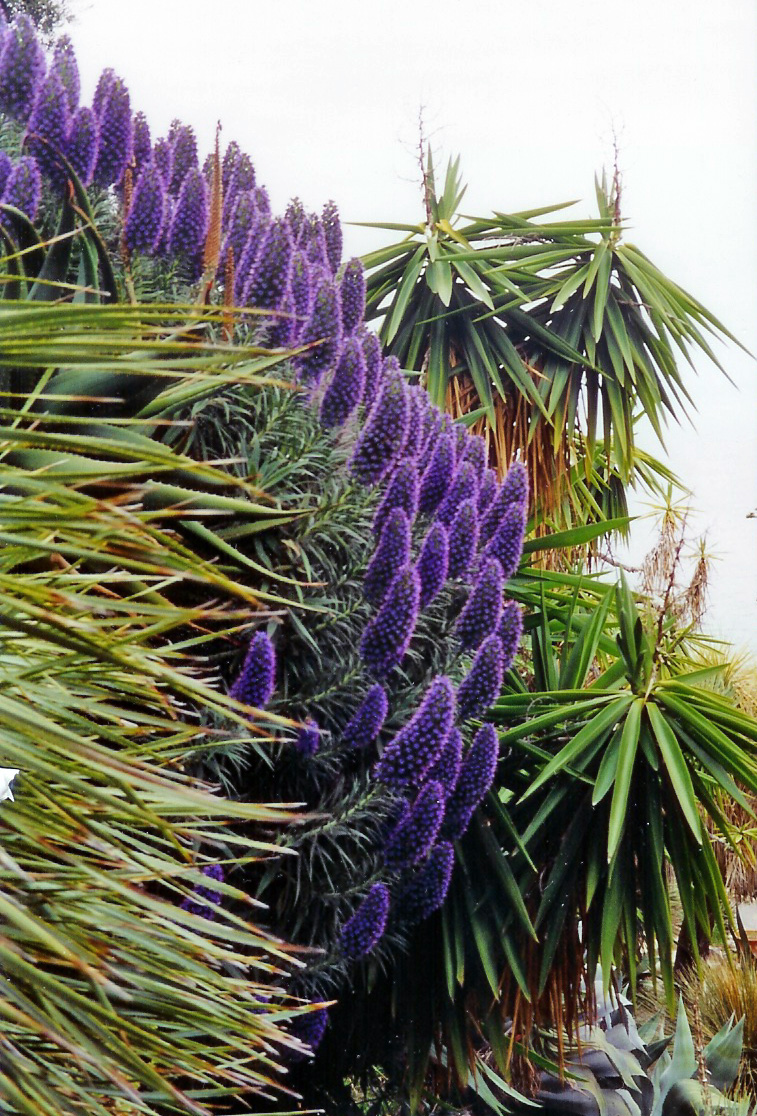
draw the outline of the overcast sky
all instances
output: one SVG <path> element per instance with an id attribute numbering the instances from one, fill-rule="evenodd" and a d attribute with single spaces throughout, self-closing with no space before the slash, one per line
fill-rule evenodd
<path id="1" fill-rule="evenodd" d="M 296 193 L 311 209 L 335 198 L 345 220 L 417 221 L 422 215 L 417 152 L 419 112 L 440 164 L 458 153 L 468 189 L 463 209 L 477 215 L 577 199 L 576 216 L 594 216 L 593 174 L 612 165 L 614 136 L 618 142 L 627 237 L 716 314 L 751 351 L 757 353 L 757 11 L 753 0 L 523 0 L 380 0 L 370 5 L 344 0 L 230 0 L 210 6 L 205 0 L 72 0 L 77 19 L 69 30 L 77 47 L 85 97 L 90 97 L 100 69 L 110 65 L 127 80 L 134 107 L 146 111 L 155 137 L 177 116 L 196 127 L 203 152 L 210 148 L 217 119 L 222 121 L 224 142 L 236 138 L 249 153 L 277 211 Z M 757 365 L 734 346 L 717 350 L 735 387 L 701 357 L 685 375 L 698 409 L 692 426 L 670 429 L 667 460 L 693 493 L 691 529 L 706 536 L 715 557 L 707 629 L 757 653 L 757 521 L 745 518 L 757 505 Z M 346 251 L 357 254 L 386 241 L 384 235 L 346 227 Z M 637 524 L 633 552 L 638 558 L 651 536 Z M 650 433 L 644 448 L 657 449 Z"/>

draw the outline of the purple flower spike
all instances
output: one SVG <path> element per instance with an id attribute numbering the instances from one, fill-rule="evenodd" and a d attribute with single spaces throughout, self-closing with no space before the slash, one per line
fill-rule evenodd
<path id="1" fill-rule="evenodd" d="M 366 363 L 366 382 L 363 402 L 369 407 L 378 396 L 381 377 L 381 346 L 378 336 L 368 329 L 364 327 L 360 334 Z"/>
<path id="2" fill-rule="evenodd" d="M 390 900 L 389 891 L 386 884 L 380 882 L 374 884 L 355 912 L 342 928 L 340 939 L 340 951 L 349 960 L 356 960 L 370 953 L 384 934 L 388 917 Z"/>
<path id="3" fill-rule="evenodd" d="M 389 376 L 386 381 L 380 396 L 370 414 L 350 460 L 350 469 L 359 483 L 368 486 L 378 483 L 387 473 L 404 443 L 409 419 L 409 402 L 406 386 L 400 374 Z"/>
<path id="4" fill-rule="evenodd" d="M 367 693 L 360 706 L 347 725 L 343 734 L 343 741 L 352 748 L 362 750 L 370 746 L 379 734 L 385 720 L 388 710 L 388 700 L 385 690 L 378 682 Z"/>
<path id="5" fill-rule="evenodd" d="M 297 322 L 291 293 L 287 292 L 284 297 L 282 304 L 276 317 L 269 321 L 267 345 L 271 348 L 291 348 L 296 344 Z"/>
<path id="6" fill-rule="evenodd" d="M 364 581 L 364 594 L 367 600 L 375 606 L 379 606 L 385 597 L 396 573 L 400 569 L 408 562 L 410 547 L 410 523 L 407 515 L 403 509 L 395 508 L 387 517 L 375 552 L 366 570 Z"/>
<path id="7" fill-rule="evenodd" d="M 23 124 L 27 121 L 33 106 L 38 85 L 42 78 L 46 68 L 44 51 L 38 41 L 33 21 L 25 13 L 19 15 L 3 36 L 0 58 L 0 111 Z"/>
<path id="8" fill-rule="evenodd" d="M 231 688 L 230 696 L 234 699 L 256 708 L 262 708 L 268 703 L 274 691 L 276 662 L 274 649 L 270 639 L 264 631 L 257 631 L 251 640 L 241 671 Z"/>
<path id="9" fill-rule="evenodd" d="M 498 635 L 490 635 L 481 645 L 475 657 L 471 669 L 458 687 L 458 714 L 461 722 L 481 715 L 493 705 L 501 691 L 504 669 L 503 647 Z"/>
<path id="10" fill-rule="evenodd" d="M 222 185 L 224 196 L 228 196 L 230 192 L 232 179 L 237 165 L 243 153 L 239 145 L 236 141 L 231 141 L 225 150 L 222 162 Z"/>
<path id="11" fill-rule="evenodd" d="M 432 850 L 427 859 L 396 899 L 397 916 L 407 925 L 411 926 L 422 922 L 443 905 L 448 891 L 454 866 L 454 847 L 449 841 L 441 841 Z"/>
<path id="12" fill-rule="evenodd" d="M 294 244 L 298 246 L 300 243 L 306 223 L 306 213 L 301 201 L 298 197 L 294 197 L 290 201 L 285 212 L 285 216 L 289 224 L 290 230 Z"/>
<path id="13" fill-rule="evenodd" d="M 184 178 L 170 226 L 168 237 L 168 252 L 192 261 L 202 246 L 207 232 L 208 214 L 207 185 L 199 169 L 193 169 L 188 172 Z"/>
<path id="14" fill-rule="evenodd" d="M 384 851 L 386 866 L 393 870 L 399 870 L 413 867 L 428 855 L 437 837 L 444 817 L 446 794 L 441 782 L 427 781 L 421 789 L 407 816 L 397 825 L 388 838 Z"/>
<path id="15" fill-rule="evenodd" d="M 343 328 L 345 333 L 352 333 L 362 322 L 365 309 L 365 278 L 362 264 L 359 259 L 355 258 L 347 263 L 340 284 Z"/>
<path id="16" fill-rule="evenodd" d="M 509 579 L 516 572 L 522 554 L 526 525 L 526 507 L 521 504 L 512 504 L 504 514 L 501 523 L 496 532 L 484 549 L 483 556 L 496 558 L 502 567 L 505 580 Z"/>
<path id="17" fill-rule="evenodd" d="M 467 428 L 462 422 L 455 422 L 453 427 L 455 434 L 455 442 L 456 462 L 459 464 L 462 460 L 464 454 L 469 440 L 469 436 Z"/>
<path id="18" fill-rule="evenodd" d="M 30 156 L 22 156 L 11 170 L 7 180 L 2 200 L 4 204 L 17 208 L 33 221 L 36 214 L 40 199 L 42 186 L 41 177 L 36 160 Z"/>
<path id="19" fill-rule="evenodd" d="M 442 832 L 445 837 L 451 840 L 459 839 L 467 828 L 473 813 L 488 792 L 494 779 L 499 751 L 499 743 L 496 731 L 493 725 L 487 723 L 482 726 L 476 734 L 468 754 L 463 761 L 458 781 L 452 794 L 448 800 Z"/>
<path id="20" fill-rule="evenodd" d="M 304 255 L 298 251 L 293 255 L 290 283 L 295 312 L 300 320 L 298 324 L 298 334 L 300 334 L 309 315 L 311 307 L 311 287 L 309 266 Z"/>
<path id="21" fill-rule="evenodd" d="M 191 171 L 197 170 L 199 166 L 197 151 L 197 143 L 194 131 L 191 126 L 174 121 L 168 138 L 172 141 L 173 158 L 171 179 L 169 186 L 169 190 L 174 196 L 178 195 L 186 175 Z"/>
<path id="22" fill-rule="evenodd" d="M 254 189 L 256 207 L 260 213 L 270 214 L 271 210 L 271 206 L 269 196 L 265 187 L 259 186 Z"/>
<path id="23" fill-rule="evenodd" d="M 225 158 L 222 167 L 222 178 L 224 201 L 224 221 L 227 221 L 232 211 L 237 197 L 243 193 L 251 193 L 255 191 L 256 183 L 256 177 L 254 167 L 248 155 L 237 148 L 237 154 L 230 174 L 227 178 L 227 166 Z"/>
<path id="24" fill-rule="evenodd" d="M 216 909 L 220 904 L 222 897 L 221 892 L 212 887 L 196 884 L 193 889 L 192 896 L 184 899 L 180 905 L 181 909 L 198 916 L 211 920 L 215 919 Z M 205 865 L 201 870 L 203 875 L 217 882 L 224 882 L 225 875 L 223 869 L 220 865 Z"/>
<path id="25" fill-rule="evenodd" d="M 417 459 L 421 445 L 423 414 L 423 399 L 427 399 L 426 392 L 417 387 L 409 388 L 410 412 L 407 437 L 404 445 L 403 452 L 406 457 Z"/>
<path id="26" fill-rule="evenodd" d="M 65 154 L 70 123 L 67 99 L 59 78 L 54 72 L 45 77 L 40 85 L 36 101 L 28 122 L 28 149 L 30 154 L 36 158 L 41 172 L 46 176 L 56 190 L 61 190 L 66 180 L 65 170 L 57 155 Z"/>
<path id="27" fill-rule="evenodd" d="M 365 364 L 362 348 L 356 338 L 348 337 L 345 342 L 331 383 L 324 394 L 321 406 L 320 417 L 322 424 L 328 428 L 342 425 L 358 405 L 363 393 L 365 374 Z"/>
<path id="28" fill-rule="evenodd" d="M 322 222 L 327 254 L 327 258 L 332 274 L 335 274 L 339 267 L 341 261 L 343 241 L 338 209 L 334 201 L 330 201 L 325 204 L 322 213 Z"/>
<path id="29" fill-rule="evenodd" d="M 155 143 L 153 149 L 153 161 L 160 171 L 166 191 L 167 190 L 171 179 L 173 167 L 173 150 L 170 141 L 166 138 L 160 138 Z"/>
<path id="30" fill-rule="evenodd" d="M 476 500 L 472 498 L 464 501 L 459 507 L 449 530 L 449 560 L 448 577 L 453 578 L 463 578 L 468 572 L 475 554 L 478 542 L 478 518 Z"/>
<path id="31" fill-rule="evenodd" d="M 97 185 L 106 186 L 119 182 L 126 167 L 131 162 L 133 134 L 129 91 L 122 80 L 114 75 L 110 84 L 100 117 L 99 148 L 93 179 Z"/>
<path id="32" fill-rule="evenodd" d="M 483 479 L 480 487 L 478 507 L 480 515 L 484 514 L 495 498 L 499 489 L 499 485 L 495 471 L 487 468 L 483 475 Z"/>
<path id="33" fill-rule="evenodd" d="M 486 444 L 483 438 L 477 435 L 469 434 L 464 447 L 461 461 L 470 463 L 474 468 L 480 485 L 484 477 L 487 466 L 487 451 Z"/>
<path id="34" fill-rule="evenodd" d="M 330 266 L 324 230 L 320 219 L 312 213 L 307 218 L 301 234 L 300 244 L 309 263 L 323 268 L 326 275 L 329 279 L 333 277 L 333 272 Z"/>
<path id="35" fill-rule="evenodd" d="M 297 366 L 301 379 L 311 385 L 317 384 L 325 373 L 335 366 L 340 354 L 342 337 L 341 316 L 338 289 L 334 281 L 326 280 L 320 283 L 316 291 L 311 312 L 300 339 L 301 346 L 316 343 L 314 347 L 297 359 Z"/>
<path id="36" fill-rule="evenodd" d="M 476 583 L 458 619 L 455 630 L 463 648 L 467 650 L 474 650 L 490 635 L 496 632 L 502 614 L 504 577 L 501 565 L 495 558 L 488 558 L 483 565 Z"/>
<path id="37" fill-rule="evenodd" d="M 102 116 L 111 90 L 117 79 L 115 72 L 112 68 L 106 68 L 100 75 L 94 94 L 92 108 L 99 121 Z"/>
<path id="38" fill-rule="evenodd" d="M 437 519 L 448 527 L 455 517 L 461 505 L 466 501 L 472 500 L 476 503 L 478 495 L 478 480 L 475 468 L 470 462 L 463 462 L 458 469 L 453 482 L 439 508 L 437 514 Z"/>
<path id="39" fill-rule="evenodd" d="M 431 527 L 422 545 L 417 565 L 421 587 L 420 606 L 423 610 L 430 604 L 441 590 L 448 576 L 449 560 L 449 547 L 447 531 L 442 524 L 435 523 Z"/>
<path id="40" fill-rule="evenodd" d="M 328 1009 L 324 1008 L 304 1013 L 293 1018 L 289 1026 L 290 1033 L 310 1047 L 311 1051 L 315 1051 L 323 1039 L 328 1023 Z M 293 1052 L 289 1056 L 290 1061 L 301 1061 L 307 1055 Z"/>
<path id="41" fill-rule="evenodd" d="M 98 154 L 99 146 L 99 124 L 93 111 L 89 107 L 83 106 L 77 110 L 72 119 L 67 145 L 67 159 L 85 187 L 91 183 Z"/>
<path id="42" fill-rule="evenodd" d="M 244 292 L 254 271 L 255 263 L 260 252 L 265 235 L 270 224 L 270 220 L 267 214 L 261 213 L 256 207 L 252 218 L 246 232 L 246 237 L 239 260 L 235 259 L 236 270 L 235 293 L 237 304 L 243 304 Z"/>
<path id="43" fill-rule="evenodd" d="M 234 201 L 229 220 L 225 222 L 228 229 L 223 248 L 220 265 L 222 269 L 230 247 L 236 268 L 239 263 L 250 231 L 250 227 L 254 220 L 257 212 L 255 206 L 253 193 L 248 191 L 237 195 Z"/>
<path id="44" fill-rule="evenodd" d="M 446 797 L 451 794 L 458 780 L 462 761 L 463 739 L 459 729 L 453 727 L 438 758 L 428 771 L 426 777 L 428 781 L 434 781 L 442 785 Z"/>
<path id="45" fill-rule="evenodd" d="M 417 620 L 420 591 L 418 575 L 413 567 L 409 565 L 399 571 L 390 586 L 385 600 L 379 611 L 366 627 L 360 645 L 360 655 L 367 669 L 377 678 L 386 675 L 402 660 L 412 637 Z"/>
<path id="46" fill-rule="evenodd" d="M 389 744 L 375 768 L 375 778 L 391 785 L 402 786 L 420 782 L 424 775 L 439 757 L 452 727 L 455 709 L 455 694 L 450 680 L 444 676 L 440 676 L 432 681 L 417 711 Z"/>
<path id="47" fill-rule="evenodd" d="M 511 465 L 495 499 L 492 503 L 481 525 L 481 538 L 482 544 L 488 542 L 498 530 L 508 509 L 512 506 L 518 504 L 527 510 L 528 500 L 528 476 L 525 467 L 520 462 L 516 462 Z"/>
<path id="48" fill-rule="evenodd" d="M 499 634 L 503 647 L 503 662 L 504 670 L 509 670 L 513 664 L 523 635 L 523 613 L 515 601 L 508 600 L 504 604 L 499 630 Z"/>
<path id="49" fill-rule="evenodd" d="M 419 507 L 421 511 L 427 514 L 432 514 L 436 509 L 449 491 L 454 468 L 454 444 L 452 432 L 444 432 L 439 437 L 435 449 L 422 478 L 420 492 Z"/>
<path id="50" fill-rule="evenodd" d="M 13 166 L 12 161 L 9 156 L 5 151 L 0 151 L 0 198 L 2 197 L 5 187 Z"/>
<path id="51" fill-rule="evenodd" d="M 388 486 L 385 494 L 375 513 L 372 528 L 373 534 L 380 534 L 388 516 L 394 508 L 403 508 L 411 524 L 414 519 L 418 505 L 419 481 L 417 467 L 415 461 L 411 459 L 400 463 L 396 469 Z"/>
<path id="52" fill-rule="evenodd" d="M 139 251 L 151 254 L 157 249 L 163 229 L 165 213 L 165 194 L 163 180 L 158 168 L 152 164 L 145 167 L 139 177 L 132 198 L 131 206 L 124 227 L 124 242 L 130 252 Z"/>
<path id="53" fill-rule="evenodd" d="M 263 309 L 279 309 L 288 290 L 289 278 L 293 247 L 288 225 L 284 219 L 277 219 L 271 222 L 263 239 L 254 266 L 242 293 L 242 305 L 254 306 Z"/>
<path id="54" fill-rule="evenodd" d="M 141 169 L 152 161 L 152 149 L 150 129 L 144 113 L 139 112 L 134 116 L 133 127 L 133 154 L 135 169 L 135 178 L 139 176 Z"/>
<path id="55" fill-rule="evenodd" d="M 80 89 L 80 78 L 78 66 L 72 42 L 69 36 L 63 35 L 56 42 L 50 66 L 50 72 L 56 74 L 65 93 L 69 113 L 73 114 L 79 105 Z"/>
<path id="56" fill-rule="evenodd" d="M 312 757 L 318 750 L 320 742 L 320 729 L 316 722 L 309 717 L 298 731 L 296 739 L 296 747 L 299 753 L 306 757 Z"/>

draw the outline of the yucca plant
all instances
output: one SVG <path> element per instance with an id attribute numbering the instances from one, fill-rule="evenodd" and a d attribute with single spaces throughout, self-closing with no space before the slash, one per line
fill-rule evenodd
<path id="1" fill-rule="evenodd" d="M 659 271 L 647 256 L 623 238 L 619 182 L 597 181 L 598 217 L 590 219 L 544 220 L 565 204 L 511 214 L 497 211 L 491 218 L 460 217 L 464 192 L 457 159 L 448 163 L 443 189 L 438 193 L 430 150 L 423 179 L 425 217 L 415 225 L 370 223 L 371 227 L 404 234 L 402 240 L 364 256 L 367 278 L 366 318 L 379 321 L 382 344 L 404 367 L 419 371 L 432 399 L 455 415 L 470 415 L 474 429 L 487 439 L 492 460 L 502 472 L 516 456 L 527 462 L 540 521 L 565 525 L 561 505 L 569 501 L 575 514 L 597 515 L 570 483 L 573 471 L 591 476 L 597 449 L 623 485 L 650 478 L 640 475 L 634 419 L 642 410 L 662 442 L 665 420 L 683 414 L 691 401 L 678 360 L 681 353 L 688 363 L 697 348 L 718 364 L 708 337 L 733 337 L 707 309 Z"/>

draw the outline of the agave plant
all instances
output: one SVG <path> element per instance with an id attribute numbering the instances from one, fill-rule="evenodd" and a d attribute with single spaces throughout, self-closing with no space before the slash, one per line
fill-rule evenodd
<path id="1" fill-rule="evenodd" d="M 634 419 L 643 410 L 661 441 L 666 417 L 680 417 L 691 400 L 677 360 L 679 352 L 691 363 L 691 350 L 699 349 L 718 363 L 707 336 L 734 338 L 708 310 L 663 274 L 637 247 L 624 241 L 618 182 L 597 181 L 598 218 L 543 220 L 565 205 L 512 214 L 497 212 L 490 218 L 460 218 L 464 192 L 457 159 L 448 164 L 443 190 L 438 195 L 430 150 L 423 185 L 426 217 L 416 224 L 373 224 L 369 226 L 404 234 L 402 240 L 364 256 L 367 277 L 366 318 L 379 320 L 382 344 L 405 368 L 419 371 L 433 400 L 453 414 L 466 414 L 488 442 L 492 460 L 502 472 L 518 455 L 527 463 L 541 519 L 565 525 L 559 510 L 564 500 L 593 517 L 597 510 L 582 502 L 570 483 L 571 472 L 591 474 L 597 447 L 624 486 L 640 478 Z"/>

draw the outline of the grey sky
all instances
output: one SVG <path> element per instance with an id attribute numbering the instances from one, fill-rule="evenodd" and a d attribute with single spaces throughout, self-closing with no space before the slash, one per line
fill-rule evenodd
<path id="1" fill-rule="evenodd" d="M 295 193 L 313 208 L 334 197 L 345 220 L 416 221 L 421 215 L 416 149 L 420 106 L 439 163 L 458 153 L 469 189 L 463 208 L 470 213 L 526 208 L 575 198 L 578 216 L 593 214 L 593 172 L 611 164 L 614 134 L 619 144 L 628 235 L 666 272 L 711 309 L 751 351 L 757 352 L 755 297 L 757 290 L 757 10 L 752 0 L 637 0 L 633 4 L 610 0 L 382 0 L 369 6 L 350 0 L 229 0 L 211 7 L 203 0 L 78 0 L 72 32 L 88 97 L 102 68 L 111 65 L 127 80 L 135 107 L 145 110 L 155 137 L 177 116 L 194 126 L 206 151 L 219 118 L 225 141 L 236 139 L 249 152 L 277 210 Z M 745 517 L 757 504 L 757 365 L 733 346 L 718 352 L 736 388 L 699 357 L 687 381 L 698 408 L 695 426 L 670 429 L 669 462 L 693 493 L 693 529 L 705 533 L 716 556 L 708 628 L 757 653 L 757 521 Z M 346 250 L 357 254 L 383 241 L 383 235 L 346 228 Z M 639 524 L 632 550 L 637 557 L 650 536 Z M 650 434 L 644 448 L 657 450 Z"/>

